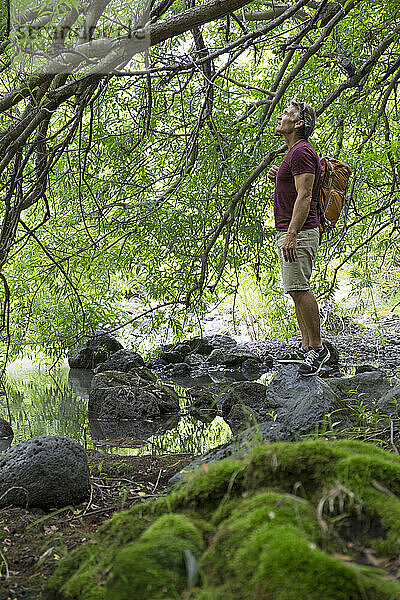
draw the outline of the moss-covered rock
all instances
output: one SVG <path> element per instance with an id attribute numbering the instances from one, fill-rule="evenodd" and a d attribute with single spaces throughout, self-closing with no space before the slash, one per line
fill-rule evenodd
<path id="1" fill-rule="evenodd" d="M 400 552 L 400 458 L 371 445 L 355 442 L 316 442 L 266 444 L 254 448 L 241 460 L 225 460 L 198 470 L 170 495 L 117 514 L 99 530 L 96 538 L 62 561 L 49 583 L 49 597 L 72 600 L 169 600 L 181 598 L 199 600 L 313 600 L 400 600 L 400 586 L 380 570 L 358 564 L 359 555 L 347 546 L 347 541 L 352 540 L 352 548 L 373 547 L 376 554 L 393 555 Z"/>

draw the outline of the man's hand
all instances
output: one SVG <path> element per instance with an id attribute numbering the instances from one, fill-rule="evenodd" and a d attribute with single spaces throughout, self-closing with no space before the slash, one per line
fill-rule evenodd
<path id="1" fill-rule="evenodd" d="M 274 182 L 276 181 L 277 171 L 278 173 L 279 167 L 276 165 L 272 165 L 268 171 L 267 174 L 268 179 Z"/>
<path id="2" fill-rule="evenodd" d="M 287 232 L 282 248 L 283 255 L 285 262 L 295 262 L 297 258 L 297 233 L 291 232 Z"/>

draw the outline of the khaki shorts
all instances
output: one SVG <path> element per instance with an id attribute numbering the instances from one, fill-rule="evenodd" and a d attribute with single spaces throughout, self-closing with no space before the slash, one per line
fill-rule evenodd
<path id="1" fill-rule="evenodd" d="M 299 232 L 297 240 L 297 260 L 294 262 L 286 262 L 283 257 L 282 246 L 286 236 L 286 231 L 277 231 L 276 239 L 277 241 L 277 248 L 281 269 L 284 289 L 285 293 L 292 291 L 305 291 L 310 289 L 310 281 L 314 258 L 315 258 L 319 244 L 319 228 L 304 230 Z"/>

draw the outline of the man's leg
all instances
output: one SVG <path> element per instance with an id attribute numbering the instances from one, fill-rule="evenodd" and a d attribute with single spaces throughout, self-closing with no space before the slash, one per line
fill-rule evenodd
<path id="1" fill-rule="evenodd" d="M 314 296 L 310 290 L 300 291 L 289 291 L 289 293 L 293 299 L 295 304 L 296 314 L 299 326 L 302 336 L 302 348 L 308 350 L 309 347 L 316 348 L 321 348 L 322 346 L 320 328 L 320 318 L 318 306 Z"/>

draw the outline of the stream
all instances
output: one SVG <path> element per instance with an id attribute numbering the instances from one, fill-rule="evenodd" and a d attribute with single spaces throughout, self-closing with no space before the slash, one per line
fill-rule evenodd
<path id="1" fill-rule="evenodd" d="M 8 395 L 0 397 L 0 417 L 10 422 L 14 433 L 14 439 L 2 440 L 1 450 L 29 438 L 40 435 L 59 435 L 68 437 L 82 444 L 85 448 L 100 452 L 115 453 L 122 455 L 178 453 L 201 453 L 229 440 L 232 435 L 230 428 L 221 417 L 217 417 L 210 423 L 205 423 L 185 414 L 186 396 L 185 385 L 189 385 L 190 381 L 183 381 L 173 387 L 179 395 L 183 414 L 171 415 L 162 421 L 152 420 L 137 422 L 126 422 L 108 423 L 90 419 L 87 408 L 92 372 L 88 370 L 70 369 L 66 363 L 50 372 L 44 367 L 25 358 L 10 366 L 7 371 L 6 389 Z"/>

